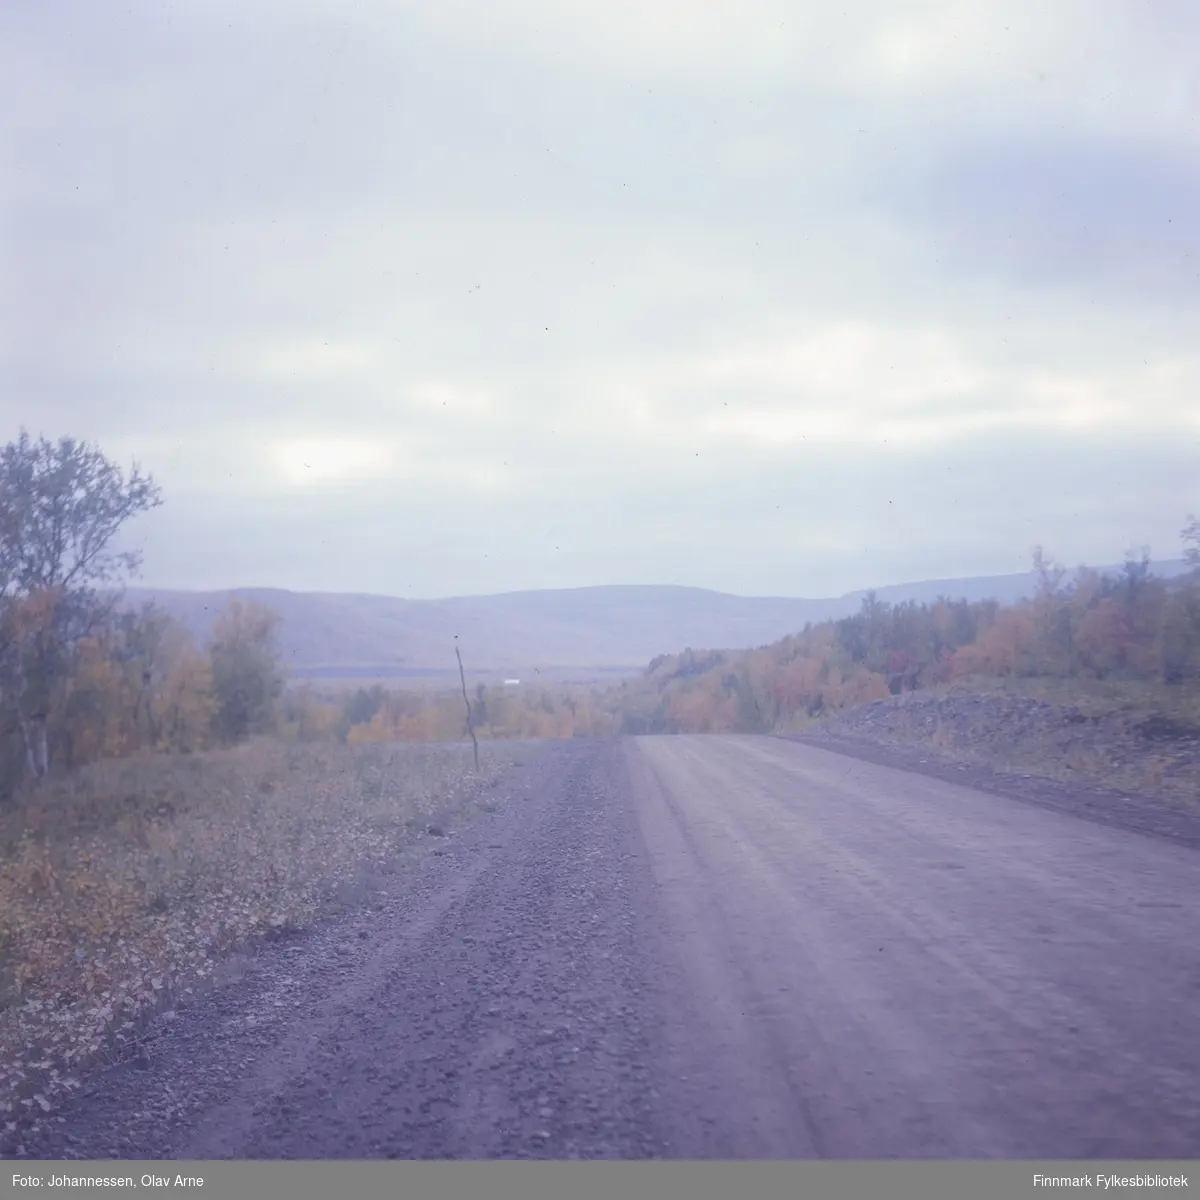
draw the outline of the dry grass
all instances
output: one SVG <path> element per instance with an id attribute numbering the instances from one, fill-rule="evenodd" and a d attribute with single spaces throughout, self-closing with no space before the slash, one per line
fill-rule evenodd
<path id="1" fill-rule="evenodd" d="M 1165 717 L 1180 726 L 1190 728 L 1200 735 L 1200 688 L 1193 686 L 1171 686 L 1158 681 L 1033 678 L 967 680 L 968 685 L 993 693 L 1021 695 L 1064 707 L 1072 707 L 1092 718 L 1121 716 L 1132 726 L 1142 721 Z"/>
<path id="2" fill-rule="evenodd" d="M 470 748 L 454 744 L 426 745 L 302 746 L 263 741 L 232 750 L 188 757 L 108 762 L 48 783 L 0 812 L 0 1134 L 21 1109 L 48 1111 L 79 1084 L 80 1068 L 104 1055 L 120 1055 L 136 1042 L 148 1016 L 197 992 L 212 976 L 226 952 L 305 925 L 358 887 L 365 870 L 394 864 L 398 855 L 420 843 L 431 826 L 445 830 L 483 808 L 474 793 L 529 749 L 494 743 L 481 748 L 481 779 L 471 769 Z"/>

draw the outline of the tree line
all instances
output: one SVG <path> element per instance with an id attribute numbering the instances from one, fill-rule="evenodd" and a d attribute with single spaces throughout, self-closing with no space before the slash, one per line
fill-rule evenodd
<path id="1" fill-rule="evenodd" d="M 7 793 L 20 779 L 41 779 L 55 766 L 72 767 L 96 759 L 149 751 L 188 752 L 274 730 L 284 681 L 273 643 L 275 614 L 236 599 L 216 618 L 208 644 L 201 647 L 181 624 L 151 604 L 131 612 L 123 603 L 122 585 L 140 568 L 140 553 L 120 545 L 127 522 L 162 505 L 160 489 L 136 464 L 126 473 L 85 440 L 35 438 L 24 431 L 0 451 L 0 785 Z"/>
<path id="2" fill-rule="evenodd" d="M 375 686 L 358 689 L 338 701 L 300 688 L 287 700 L 290 708 L 322 712 L 331 735 L 352 744 L 379 741 L 431 741 L 456 740 L 467 735 L 462 696 L 449 690 L 424 694 Z M 604 736 L 616 732 L 616 716 L 604 705 L 600 691 L 579 686 L 513 688 L 478 684 L 469 692 L 471 723 L 479 739 L 568 738 L 580 736 Z"/>
<path id="3" fill-rule="evenodd" d="M 1154 575 L 1148 552 L 1131 553 L 1118 573 L 1106 573 L 1082 567 L 1071 575 L 1039 547 L 1032 553 L 1036 585 L 1030 600 L 1012 605 L 940 598 L 936 602 L 891 604 L 869 592 L 857 614 L 808 626 L 797 634 L 752 651 L 687 651 L 654 659 L 642 678 L 622 685 L 613 699 L 619 731 L 627 733 L 692 732 L 766 732 L 792 729 L 827 712 L 953 681 L 1042 677 L 1081 680 L 1135 680 L 1175 687 L 1200 687 L 1200 522 L 1190 516 L 1181 533 L 1190 574 L 1170 580 Z"/>

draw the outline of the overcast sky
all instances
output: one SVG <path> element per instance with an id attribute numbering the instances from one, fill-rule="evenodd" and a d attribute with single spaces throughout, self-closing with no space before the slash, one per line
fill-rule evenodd
<path id="1" fill-rule="evenodd" d="M 748 594 L 823 596 L 878 583 L 1025 570 L 1036 541 L 1067 563 L 1117 561 L 1132 544 L 1174 559 L 1185 514 L 1200 506 L 1200 13 L 1189 0 L 807 4 L 786 0 L 206 0 L 112 5 L 11 0 L 0 6 L 0 393 L 5 441 L 19 430 L 92 439 L 126 466 L 134 456 L 163 486 L 164 508 L 137 523 L 148 585 L 195 588 L 256 585 L 425 597 L 607 583 L 680 583 Z"/>

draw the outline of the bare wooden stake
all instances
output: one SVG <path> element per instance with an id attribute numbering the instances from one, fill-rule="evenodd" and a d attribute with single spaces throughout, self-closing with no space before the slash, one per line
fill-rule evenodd
<path id="1" fill-rule="evenodd" d="M 479 758 L 477 738 L 474 731 L 470 705 L 465 684 L 465 674 L 459 648 L 456 644 L 455 650 L 460 670 L 460 678 L 464 702 L 466 709 L 467 728 L 473 742 L 474 766 L 477 773 L 479 769 Z"/>

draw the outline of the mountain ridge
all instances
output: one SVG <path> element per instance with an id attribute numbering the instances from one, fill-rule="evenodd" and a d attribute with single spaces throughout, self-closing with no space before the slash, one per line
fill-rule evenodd
<path id="1" fill-rule="evenodd" d="M 745 596 L 685 585 L 621 584 L 559 589 L 531 589 L 474 596 L 416 599 L 357 592 L 299 592 L 278 588 L 241 587 L 201 592 L 141 587 L 127 588 L 123 600 L 128 607 L 154 601 L 204 641 L 215 617 L 235 595 L 273 608 L 280 615 L 279 643 L 284 664 L 295 676 L 330 674 L 340 668 L 408 674 L 439 673 L 455 668 L 454 646 L 459 645 L 473 670 L 639 669 L 657 655 L 690 649 L 738 649 L 767 644 L 813 623 L 854 613 L 869 592 L 887 602 L 932 601 L 939 597 L 1012 603 L 1033 593 L 1037 576 L 1027 573 L 919 581 L 858 590 L 834 597 Z M 1179 559 L 1153 565 L 1154 573 L 1171 578 L 1190 569 Z"/>

